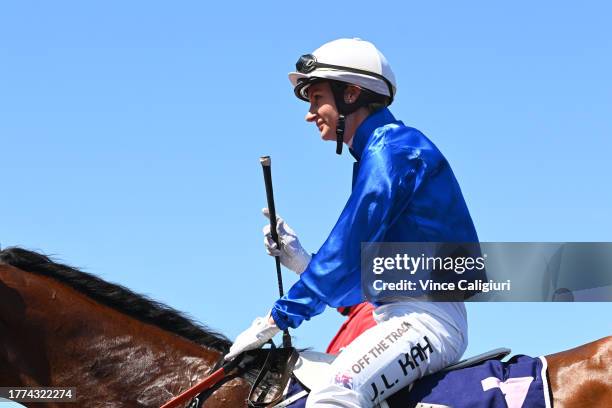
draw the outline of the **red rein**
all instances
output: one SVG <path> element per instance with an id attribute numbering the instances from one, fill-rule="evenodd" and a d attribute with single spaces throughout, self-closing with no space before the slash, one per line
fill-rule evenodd
<path id="1" fill-rule="evenodd" d="M 221 367 L 210 375 L 205 379 L 201 382 L 192 387 L 166 403 L 159 408 L 174 408 L 194 398 L 201 392 L 213 386 L 223 378 L 224 378 L 226 374 L 225 367 Z"/>

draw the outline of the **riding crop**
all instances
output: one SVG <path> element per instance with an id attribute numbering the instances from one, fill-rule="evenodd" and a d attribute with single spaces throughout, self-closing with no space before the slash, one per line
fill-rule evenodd
<path id="1" fill-rule="evenodd" d="M 243 362 L 244 354 L 241 354 L 233 360 L 226 363 L 202 381 L 164 404 L 159 408 L 174 408 L 194 398 L 204 391 L 211 388 L 215 385 L 242 362 L 243 366 L 248 363 L 248 359 Z M 269 156 L 259 158 L 263 169 L 267 200 L 270 218 L 271 234 L 272 238 L 280 249 L 280 245 L 277 230 L 276 214 L 274 202 L 271 171 L 271 160 Z M 277 255 L 275 259 L 279 291 L 281 298 L 284 294 L 280 263 L 280 259 Z M 291 348 L 291 339 L 287 328 L 283 333 L 283 348 Z"/>
<path id="2" fill-rule="evenodd" d="M 279 249 L 281 248 L 277 231 L 277 221 L 274 200 L 271 170 L 271 158 L 268 156 L 262 156 L 260 159 L 263 171 L 266 190 L 267 201 L 270 219 L 271 236 Z M 280 256 L 275 256 L 275 260 L 279 293 L 281 298 L 284 294 L 281 271 Z M 287 348 L 291 346 L 291 338 L 288 329 L 283 330 L 283 347 Z"/>

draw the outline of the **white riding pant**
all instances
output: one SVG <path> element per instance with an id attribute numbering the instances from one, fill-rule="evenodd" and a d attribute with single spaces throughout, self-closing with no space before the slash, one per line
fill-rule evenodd
<path id="1" fill-rule="evenodd" d="M 325 407 L 362 408 L 373 407 L 397 391 L 424 376 L 437 371 L 459 360 L 467 346 L 467 326 L 463 304 L 459 304 L 463 312 L 463 318 L 448 319 L 448 315 L 441 313 L 446 317 L 442 319 L 434 306 L 434 314 L 423 311 L 427 306 L 415 307 L 413 302 L 401 302 L 380 306 L 373 312 L 377 325 L 364 332 L 340 353 L 332 364 L 329 372 L 331 376 L 327 384 L 317 389 L 311 390 L 306 403 L 306 408 L 317 407 Z"/>

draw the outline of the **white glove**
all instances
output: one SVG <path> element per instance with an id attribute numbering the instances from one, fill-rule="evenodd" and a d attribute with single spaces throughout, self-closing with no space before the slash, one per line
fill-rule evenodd
<path id="1" fill-rule="evenodd" d="M 311 256 L 301 245 L 295 233 L 285 222 L 281 217 L 277 216 L 277 231 L 281 248 L 279 250 L 271 235 L 271 228 L 269 224 L 263 227 L 264 239 L 264 244 L 269 255 L 280 257 L 280 262 L 286 267 L 299 275 L 304 271 L 310 262 Z M 270 216 L 268 209 L 264 208 L 262 212 L 269 220 Z"/>
<path id="2" fill-rule="evenodd" d="M 265 317 L 259 317 L 255 319 L 250 327 L 239 335 L 231 347 L 228 354 L 223 358 L 227 361 L 233 360 L 238 355 L 244 351 L 255 349 L 260 347 L 277 334 L 280 330 L 275 324 L 271 324 L 270 313 Z"/>

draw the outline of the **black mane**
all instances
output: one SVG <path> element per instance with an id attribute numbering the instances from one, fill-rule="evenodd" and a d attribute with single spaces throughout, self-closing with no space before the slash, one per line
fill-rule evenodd
<path id="1" fill-rule="evenodd" d="M 0 250 L 0 263 L 7 264 L 28 272 L 50 277 L 67 285 L 84 294 L 98 302 L 141 321 L 147 323 L 176 334 L 201 345 L 226 353 L 229 349 L 230 343 L 226 337 L 192 321 L 179 311 L 130 290 L 125 287 L 107 282 L 91 274 L 80 271 L 70 266 L 55 262 L 46 255 L 16 247 Z"/>

